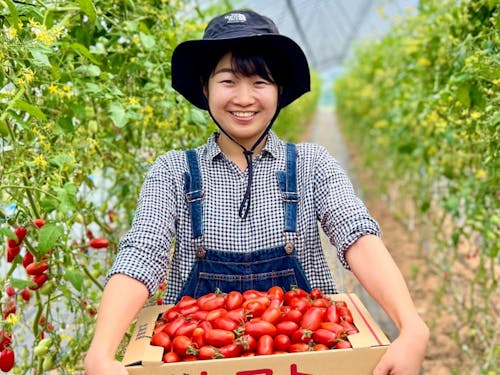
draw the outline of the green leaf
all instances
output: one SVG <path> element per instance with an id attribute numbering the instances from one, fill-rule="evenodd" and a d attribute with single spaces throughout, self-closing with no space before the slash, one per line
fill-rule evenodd
<path id="1" fill-rule="evenodd" d="M 9 284 L 13 286 L 16 289 L 24 289 L 36 284 L 34 282 L 27 280 L 23 279 L 11 278 L 9 280 Z"/>
<path id="2" fill-rule="evenodd" d="M 49 223 L 40 228 L 39 232 L 38 245 L 38 249 L 44 254 L 55 245 L 60 236 L 64 233 L 63 228 L 55 224 L 51 224 Z"/>
<path id="3" fill-rule="evenodd" d="M 90 77 L 98 77 L 101 73 L 101 69 L 96 65 L 91 64 L 89 65 L 83 65 L 75 69 L 76 72 L 80 72 Z"/>
<path id="4" fill-rule="evenodd" d="M 14 106 L 13 107 L 28 113 L 36 118 L 40 119 L 41 120 L 46 121 L 47 119 L 44 113 L 37 107 L 19 99 L 14 102 Z"/>
<path id="5" fill-rule="evenodd" d="M 13 1 L 10 0 L 6 0 L 7 7 L 9 8 L 10 13 L 10 17 L 9 17 L 11 25 L 17 25 L 19 21 L 19 13 L 18 15 L 17 9 Z"/>
<path id="6" fill-rule="evenodd" d="M 65 270 L 64 277 L 63 275 L 64 279 L 70 282 L 76 290 L 81 291 L 83 283 L 83 275 L 78 271 L 72 268 Z"/>
<path id="7" fill-rule="evenodd" d="M 71 48 L 76 52 L 85 57 L 95 64 L 100 65 L 101 63 L 99 60 L 94 57 L 84 45 L 75 42 L 70 45 Z"/>
<path id="8" fill-rule="evenodd" d="M 109 109 L 110 118 L 116 126 L 120 128 L 124 127 L 127 123 L 128 122 L 128 118 L 126 113 L 123 107 L 119 103 L 115 102 L 110 104 Z"/>
<path id="9" fill-rule="evenodd" d="M 6 137 L 9 133 L 7 123 L 2 119 L 0 119 L 0 134 Z"/>
<path id="10" fill-rule="evenodd" d="M 98 85 L 94 83 L 90 82 L 86 82 L 85 84 L 86 92 L 95 94 L 101 92 L 102 90 L 101 86 Z"/>
<path id="11" fill-rule="evenodd" d="M 49 60 L 47 54 L 42 51 L 41 49 L 37 48 L 31 48 L 29 50 L 34 59 L 33 62 L 36 66 L 43 67 L 51 67 L 50 61 Z"/>
<path id="12" fill-rule="evenodd" d="M 17 241 L 17 238 L 13 231 L 10 228 L 6 227 L 1 227 L 0 230 L 0 235 L 13 239 Z"/>
<path id="13" fill-rule="evenodd" d="M 97 16 L 95 7 L 92 1 L 90 0 L 78 0 L 78 1 L 81 11 L 85 13 L 89 18 L 92 23 L 96 22 L 95 21 Z"/>
<path id="14" fill-rule="evenodd" d="M 57 200 L 53 199 L 42 199 L 40 202 L 40 206 L 45 213 L 49 213 L 53 211 L 58 208 L 59 203 Z"/>
<path id="15" fill-rule="evenodd" d="M 155 41 L 155 37 L 152 35 L 146 34 L 142 32 L 140 32 L 140 36 L 141 42 L 145 49 L 148 50 L 152 50 L 154 47 L 156 43 Z"/>
<path id="16" fill-rule="evenodd" d="M 74 159 L 71 155 L 65 154 L 60 154 L 50 160 L 50 163 L 55 166 L 61 168 L 65 166 L 72 166 L 74 163 Z"/>
<path id="17" fill-rule="evenodd" d="M 74 184 L 66 183 L 63 188 L 56 189 L 58 198 L 60 202 L 59 208 L 63 213 L 67 213 L 76 209 L 76 194 L 77 190 Z"/>
<path id="18" fill-rule="evenodd" d="M 462 84 L 457 87 L 456 94 L 456 99 L 462 103 L 465 107 L 469 108 L 471 103 L 470 92 L 470 86 L 467 84 Z"/>

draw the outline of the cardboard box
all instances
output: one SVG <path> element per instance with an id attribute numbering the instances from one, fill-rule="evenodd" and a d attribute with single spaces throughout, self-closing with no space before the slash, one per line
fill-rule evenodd
<path id="1" fill-rule="evenodd" d="M 358 297 L 354 294 L 339 294 L 331 297 L 335 300 L 345 300 L 350 310 L 359 332 L 348 336 L 353 348 L 349 349 L 336 349 L 325 351 L 281 354 L 240 358 L 220 359 L 166 364 L 161 361 L 163 348 L 149 345 L 155 323 L 159 315 L 167 310 L 168 306 L 153 306 L 144 308 L 138 316 L 135 331 L 127 348 L 123 361 L 130 375 L 323 375 L 340 374 L 359 375 L 370 374 L 390 343 L 388 339 L 372 318 Z"/>

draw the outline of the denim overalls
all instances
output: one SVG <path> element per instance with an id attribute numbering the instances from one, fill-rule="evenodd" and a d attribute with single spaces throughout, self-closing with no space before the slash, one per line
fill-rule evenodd
<path id="1" fill-rule="evenodd" d="M 202 181 L 199 168 L 196 151 L 192 150 L 186 151 L 186 155 L 189 171 L 185 173 L 185 195 L 190 211 L 193 241 L 199 244 L 197 248 L 197 256 L 186 282 L 178 297 L 178 301 L 185 294 L 196 298 L 219 289 L 223 292 L 228 292 L 233 290 L 242 291 L 253 289 L 264 291 L 276 285 L 288 291 L 293 284 L 307 291 L 311 289 L 309 282 L 299 261 L 293 240 L 296 236 L 297 228 L 297 212 L 298 200 L 296 174 L 296 144 L 286 143 L 286 171 L 278 171 L 277 176 L 284 204 L 284 244 L 278 247 L 241 253 L 206 248 L 203 243 L 203 198 Z"/>

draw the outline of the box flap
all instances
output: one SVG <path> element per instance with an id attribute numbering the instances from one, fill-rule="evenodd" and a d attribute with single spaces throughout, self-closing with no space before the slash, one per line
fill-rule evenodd
<path id="1" fill-rule="evenodd" d="M 157 365 L 162 363 L 163 348 L 162 347 L 150 345 L 152 335 L 158 316 L 168 309 L 171 306 L 162 305 L 160 306 L 156 305 L 143 308 L 137 317 L 135 329 L 126 350 L 126 352 L 122 361 L 127 366 L 142 365 L 144 366 Z"/>

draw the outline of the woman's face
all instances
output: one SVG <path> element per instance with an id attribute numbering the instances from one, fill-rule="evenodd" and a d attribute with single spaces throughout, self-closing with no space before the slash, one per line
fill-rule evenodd
<path id="1" fill-rule="evenodd" d="M 266 128 L 276 112 L 278 101 L 278 86 L 274 83 L 264 79 L 258 75 L 246 76 L 236 73 L 232 67 L 232 55 L 228 53 L 219 61 L 209 79 L 205 89 L 211 113 L 220 126 L 239 143 L 248 149 L 252 147 Z"/>

